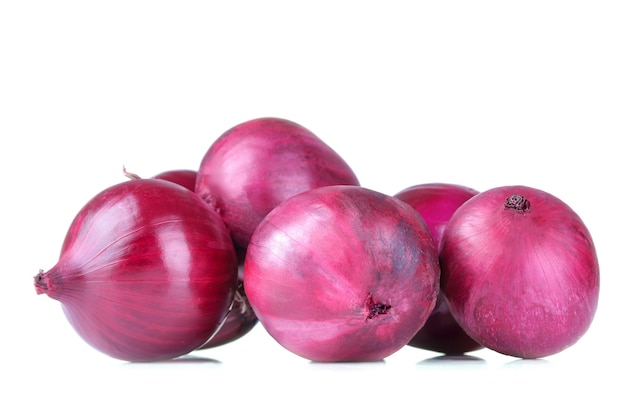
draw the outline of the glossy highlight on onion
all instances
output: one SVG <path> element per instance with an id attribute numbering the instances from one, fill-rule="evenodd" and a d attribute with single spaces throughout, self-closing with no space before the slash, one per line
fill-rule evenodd
<path id="1" fill-rule="evenodd" d="M 80 336 L 94 348 L 114 358 L 127 361 L 154 361 L 174 358 L 188 353 L 205 343 L 216 331 L 225 318 L 232 303 L 237 283 L 237 260 L 233 243 L 225 226 L 217 214 L 194 193 L 177 184 L 156 179 L 136 179 L 111 186 L 91 199 L 76 215 L 66 235 L 58 262 L 49 270 L 36 275 L 34 281 L 36 291 L 60 302 L 67 319 Z"/>
<path id="2" fill-rule="evenodd" d="M 576 343 L 586 332 L 592 323 L 597 307 L 599 295 L 599 266 L 596 252 L 589 230 L 573 209 L 556 197 L 542 190 L 525 186 L 503 186 L 484 191 L 469 200 L 456 211 L 445 228 L 440 245 L 441 285 L 453 315 L 468 334 L 486 347 L 506 355 L 524 358 L 538 358 L 556 354 Z"/>
<path id="3" fill-rule="evenodd" d="M 233 302 L 227 316 L 220 325 L 218 331 L 198 349 L 205 349 L 224 345 L 239 339 L 248 333 L 254 328 L 258 321 L 254 313 L 249 304 L 243 285 L 243 258 L 245 255 L 245 249 L 240 248 L 236 248 L 238 259 L 238 285 L 234 297 Z M 180 185 L 195 193 L 195 186 L 197 175 L 197 171 L 186 169 L 173 169 L 161 172 L 151 178 L 169 181 Z M 124 167 L 124 174 L 131 179 L 140 179 L 139 175 L 128 172 Z"/>
<path id="4" fill-rule="evenodd" d="M 247 121 L 233 127 L 221 135 L 208 149 L 200 164 L 195 191 L 219 212 L 231 233 L 235 244 L 242 248 L 247 247 L 250 237 L 261 220 L 275 207 L 290 197 L 313 188 L 330 185 L 360 185 L 356 175 L 342 157 L 312 132 L 299 124 L 281 118 L 265 117 Z"/>
<path id="5" fill-rule="evenodd" d="M 252 236 L 244 265 L 244 284 L 250 303 L 262 325 L 277 342 L 292 353 L 313 361 L 325 362 L 381 360 L 403 347 L 423 325 L 434 307 L 439 289 L 439 268 L 436 249 L 431 236 L 419 213 L 401 200 L 358 186 L 337 185 L 316 188 L 294 196 L 279 205 L 264 218 Z"/>
<path id="6" fill-rule="evenodd" d="M 220 325 L 218 331 L 198 349 L 204 349 L 221 346 L 239 339 L 248 333 L 254 328 L 258 321 L 254 313 L 249 304 L 243 285 L 243 258 L 245 255 L 245 248 L 236 247 L 238 259 L 238 284 L 231 307 L 226 317 Z M 195 193 L 195 185 L 197 177 L 197 171 L 186 169 L 171 169 L 155 175 L 151 178 L 169 181 L 180 185 Z M 124 167 L 124 174 L 129 178 L 133 180 L 142 178 L 136 174 L 128 172 Z"/>
<path id="7" fill-rule="evenodd" d="M 406 202 L 419 212 L 429 229 L 433 238 L 436 247 L 438 247 L 445 227 L 453 214 L 461 205 L 478 193 L 478 191 L 469 187 L 457 184 L 443 183 L 426 183 L 407 187 L 394 196 Z M 409 341 L 408 345 L 418 348 L 430 350 L 450 355 L 459 355 L 479 349 L 483 346 L 471 338 L 458 324 L 450 312 L 447 301 L 441 291 L 437 299 L 437 304 L 425 324 L 413 338 Z"/>

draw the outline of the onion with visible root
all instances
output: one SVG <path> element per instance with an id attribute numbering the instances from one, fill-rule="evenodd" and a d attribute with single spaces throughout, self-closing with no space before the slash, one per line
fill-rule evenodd
<path id="1" fill-rule="evenodd" d="M 59 260 L 50 270 L 37 274 L 34 283 L 37 292 L 59 301 L 70 324 L 87 343 L 109 356 L 126 361 L 152 361 L 174 358 L 188 353 L 205 343 L 216 331 L 225 318 L 233 299 L 237 283 L 237 260 L 234 245 L 224 224 L 217 214 L 194 193 L 177 184 L 156 179 L 137 179 L 109 187 L 90 200 L 79 212 L 73 221 L 65 238 Z"/>
<path id="2" fill-rule="evenodd" d="M 436 249 L 431 236 L 419 213 L 401 200 L 358 186 L 324 186 L 301 193 L 280 204 L 265 217 L 252 236 L 244 265 L 244 284 L 250 303 L 260 322 L 274 339 L 287 350 L 307 359 L 324 362 L 381 360 L 403 347 L 423 325 L 434 307 L 439 289 L 439 268 Z"/>
<path id="3" fill-rule="evenodd" d="M 524 186 L 503 186 L 484 191 L 466 202 L 455 212 L 445 229 L 440 243 L 441 283 L 443 292 L 449 302 L 450 310 L 461 326 L 471 337 L 486 347 L 504 354 L 522 358 L 537 358 L 555 354 L 574 344 L 587 331 L 593 320 L 597 308 L 599 293 L 599 266 L 595 248 L 589 231 L 579 216 L 560 199 L 544 191 Z"/>

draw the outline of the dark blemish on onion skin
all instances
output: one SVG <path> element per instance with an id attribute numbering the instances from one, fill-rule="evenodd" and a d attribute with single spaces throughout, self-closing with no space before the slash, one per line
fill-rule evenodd
<path id="1" fill-rule="evenodd" d="M 365 305 L 368 313 L 366 320 L 372 319 L 377 316 L 382 314 L 386 314 L 391 309 L 391 305 L 375 302 L 372 295 L 370 293 L 365 301 Z"/>
<path id="2" fill-rule="evenodd" d="M 505 200 L 504 207 L 506 209 L 510 209 L 514 210 L 519 213 L 525 214 L 530 212 L 530 201 L 524 197 L 516 194 L 509 197 Z"/>

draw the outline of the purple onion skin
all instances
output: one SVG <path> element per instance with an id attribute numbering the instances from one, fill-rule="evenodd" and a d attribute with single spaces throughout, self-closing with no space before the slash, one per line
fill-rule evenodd
<path id="1" fill-rule="evenodd" d="M 217 333 L 213 336 L 198 349 L 206 349 L 225 345 L 241 338 L 250 332 L 257 324 L 258 320 L 248 300 L 243 284 L 243 262 L 239 266 L 238 285 L 232 306 L 226 318 L 220 327 Z"/>
<path id="2" fill-rule="evenodd" d="M 152 177 L 158 179 L 166 180 L 180 185 L 186 188 L 191 191 L 195 191 L 195 185 L 197 177 L 197 171 L 193 170 L 185 169 L 175 169 L 162 172 Z"/>
<path id="3" fill-rule="evenodd" d="M 438 246 L 446 226 L 451 217 L 458 208 L 469 199 L 478 194 L 477 190 L 462 185 L 445 183 L 426 183 L 409 187 L 394 195 L 395 197 L 405 201 L 418 211 L 427 225 L 430 231 L 436 246 Z"/>
<path id="4" fill-rule="evenodd" d="M 332 149 L 312 132 L 300 125 L 284 119 L 267 117 L 250 120 L 234 127 L 224 133 L 212 144 L 201 161 L 195 191 L 218 211 L 231 232 L 235 244 L 242 248 L 246 247 L 253 232 L 262 219 L 276 206 L 290 197 L 304 191 L 327 185 L 359 185 L 357 177 L 345 161 Z"/>
<path id="5" fill-rule="evenodd" d="M 462 185 L 445 183 L 426 183 L 409 187 L 397 193 L 395 197 L 406 202 L 419 212 L 429 229 L 437 248 L 447 223 L 458 207 L 477 194 L 478 191 Z M 409 342 L 409 346 L 438 352 L 449 355 L 459 355 L 480 349 L 484 347 L 471 338 L 467 334 L 458 324 L 450 312 L 447 302 L 440 291 L 434 309 L 425 324 Z"/>
<path id="6" fill-rule="evenodd" d="M 407 204 L 397 199 L 359 186 L 338 186 L 322 187 L 304 192 L 281 203 L 264 218 L 252 236 L 244 265 L 244 284 L 250 303 L 262 325 L 277 342 L 292 353 L 316 362 L 373 361 L 382 360 L 406 345 L 424 323 L 434 307 L 439 289 L 439 268 L 436 249 L 429 231 L 418 213 Z"/>
<path id="7" fill-rule="evenodd" d="M 238 277 L 239 281 L 237 289 L 235 293 L 233 303 L 226 317 L 215 334 L 198 349 L 206 349 L 221 346 L 239 339 L 248 333 L 254 328 L 258 321 L 248 302 L 243 286 L 243 259 L 246 251 L 240 248 L 236 248 L 238 260 Z M 175 169 L 162 172 L 152 178 L 169 181 L 180 185 L 195 193 L 195 185 L 197 177 L 197 171 L 181 169 Z"/>
<path id="8" fill-rule="evenodd" d="M 599 294 L 599 267 L 596 252 L 590 233 L 580 218 L 568 205 L 549 193 L 525 186 L 504 186 L 481 192 L 458 209 L 445 228 L 440 244 L 441 284 L 453 315 L 468 334 L 482 345 L 503 354 L 521 358 L 540 358 L 558 353 L 577 342 L 591 325 L 597 306 Z"/>
<path id="9" fill-rule="evenodd" d="M 36 291 L 59 301 L 69 322 L 81 337 L 94 348 L 114 358 L 127 361 L 152 361 L 170 359 L 186 354 L 200 346 L 214 334 L 225 317 L 232 302 L 237 283 L 237 261 L 234 246 L 225 226 L 217 214 L 194 193 L 170 182 L 154 179 L 137 179 L 109 187 L 90 200 L 79 212 L 73 221 L 65 238 L 58 263 L 46 272 L 41 271 L 34 279 Z"/>
<path id="10" fill-rule="evenodd" d="M 197 171 L 185 169 L 174 169 L 172 170 L 164 171 L 150 178 L 165 180 L 180 185 L 193 192 L 195 191 L 195 185 L 197 177 Z M 129 172 L 124 168 L 123 172 L 125 176 L 132 180 L 141 179 L 139 175 Z"/>

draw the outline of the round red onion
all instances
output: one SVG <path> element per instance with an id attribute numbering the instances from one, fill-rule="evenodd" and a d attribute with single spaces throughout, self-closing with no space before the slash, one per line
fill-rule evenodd
<path id="1" fill-rule="evenodd" d="M 434 307 L 439 289 L 439 268 L 436 249 L 431 236 L 419 213 L 400 200 L 362 187 L 337 185 L 322 187 L 301 193 L 280 204 L 264 218 L 252 236 L 244 265 L 244 284 L 250 303 L 262 325 L 277 342 L 292 353 L 314 361 L 370 361 L 383 359 L 406 345 L 424 323 Z"/>
<path id="2" fill-rule="evenodd" d="M 568 205 L 549 193 L 525 186 L 504 186 L 485 191 L 470 199 L 455 212 L 445 229 L 440 243 L 441 283 L 452 313 L 458 322 L 469 335 L 484 346 L 507 355 L 523 358 L 537 358 L 555 354 L 574 344 L 589 328 L 596 311 L 599 293 L 599 266 L 591 235 L 581 219 Z"/>
<path id="3" fill-rule="evenodd" d="M 130 361 L 150 361 L 174 358 L 188 353 L 200 346 L 214 334 L 224 319 L 232 302 L 237 282 L 237 261 L 233 243 L 225 226 L 217 214 L 194 193 L 168 181 L 153 179 L 137 179 L 112 186 L 92 198 L 79 212 L 73 221 L 65 238 L 58 263 L 46 272 L 40 271 L 34 282 L 38 294 L 45 294 L 60 302 L 67 318 L 79 335 L 93 347 L 114 358 Z"/>
<path id="4" fill-rule="evenodd" d="M 237 125 L 223 134 L 212 144 L 201 161 L 195 191 L 218 211 L 231 232 L 235 244 L 245 249 L 253 232 L 262 219 L 277 205 L 292 196 L 304 191 L 326 185 L 359 185 L 358 180 L 348 164 L 330 147 L 310 131 L 298 124 L 287 120 L 269 117 L 251 120 Z"/>
<path id="5" fill-rule="evenodd" d="M 426 183 L 409 187 L 397 193 L 395 197 L 406 202 L 419 212 L 429 229 L 437 248 L 447 223 L 458 207 L 477 194 L 478 191 L 462 185 L 445 183 Z M 440 291 L 436 305 L 425 324 L 409 342 L 409 346 L 435 351 L 450 355 L 457 355 L 481 349 L 481 345 L 470 337 L 458 324 L 450 312 L 448 304 Z"/>

